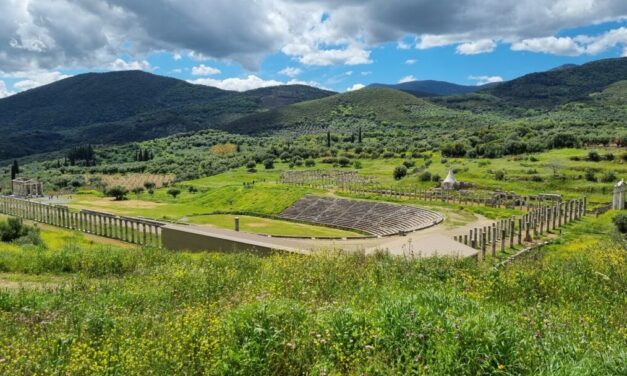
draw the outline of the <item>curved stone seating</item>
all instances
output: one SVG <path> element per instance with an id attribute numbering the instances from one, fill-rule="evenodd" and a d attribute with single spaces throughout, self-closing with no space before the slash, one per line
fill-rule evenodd
<path id="1" fill-rule="evenodd" d="M 444 218 L 439 214 L 429 210 L 410 206 L 387 203 L 362 201 L 307 195 L 282 212 L 279 216 L 281 218 L 358 230 L 375 236 L 386 236 L 415 231 L 429 227 L 441 222 Z"/>

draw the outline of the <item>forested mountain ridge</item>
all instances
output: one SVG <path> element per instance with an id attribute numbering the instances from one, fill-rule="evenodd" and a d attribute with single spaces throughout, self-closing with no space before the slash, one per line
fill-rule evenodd
<path id="1" fill-rule="evenodd" d="M 335 93 L 302 85 L 292 85 L 265 88 L 243 92 L 228 91 L 201 85 L 194 85 L 182 80 L 160 76 L 140 71 L 124 71 L 118 72 L 81 74 L 11 96 L 0 100 L 0 130 L 6 135 L 0 141 L 0 160 L 70 147 L 86 143 L 117 143 L 161 137 L 176 133 L 210 128 L 248 114 L 306 100 L 321 98 Z"/>
<path id="2" fill-rule="evenodd" d="M 514 106 L 529 108 L 549 109 L 561 104 L 572 101 L 584 99 L 591 93 L 601 91 L 606 87 L 618 81 L 627 80 L 627 58 L 617 58 L 600 60 L 577 66 L 567 65 L 544 72 L 534 73 L 482 90 L 482 92 L 499 98 Z"/>
<path id="3" fill-rule="evenodd" d="M 485 85 L 479 86 L 461 85 L 443 81 L 427 80 L 421 80 L 419 81 L 413 81 L 396 84 L 373 84 L 368 87 L 382 87 L 394 89 L 406 92 L 419 97 L 437 96 L 469 93 L 478 91 L 487 87 Z"/>

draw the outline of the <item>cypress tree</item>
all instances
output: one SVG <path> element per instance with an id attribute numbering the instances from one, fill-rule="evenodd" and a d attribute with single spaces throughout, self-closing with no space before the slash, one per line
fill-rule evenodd
<path id="1" fill-rule="evenodd" d="M 331 146 L 331 134 L 329 130 L 327 133 L 327 148 L 330 148 Z"/>
<path id="2" fill-rule="evenodd" d="M 359 127 L 358 132 L 358 143 L 362 144 L 362 129 L 363 128 Z"/>
<path id="3" fill-rule="evenodd" d="M 20 172 L 19 167 L 17 160 L 14 160 L 14 161 L 11 167 L 11 180 L 14 180 L 19 173 Z"/>

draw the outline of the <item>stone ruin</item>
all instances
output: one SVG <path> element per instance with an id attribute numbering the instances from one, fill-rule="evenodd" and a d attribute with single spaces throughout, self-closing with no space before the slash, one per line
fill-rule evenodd
<path id="1" fill-rule="evenodd" d="M 13 180 L 12 181 L 12 192 L 13 196 L 18 197 L 24 198 L 33 197 L 43 197 L 43 183 L 33 179 L 18 178 Z"/>

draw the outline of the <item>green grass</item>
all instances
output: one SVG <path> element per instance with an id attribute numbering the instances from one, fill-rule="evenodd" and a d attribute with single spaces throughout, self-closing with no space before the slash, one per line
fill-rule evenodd
<path id="1" fill-rule="evenodd" d="M 253 375 L 282 374 L 577 375 L 625 375 L 627 330 L 624 313 L 627 309 L 624 293 L 627 286 L 627 252 L 620 242 L 607 242 L 612 232 L 609 221 L 613 213 L 565 227 L 564 242 L 521 259 L 500 270 L 469 260 L 434 259 L 412 260 L 381 255 L 325 253 L 309 257 L 285 254 L 261 257 L 254 254 L 174 253 L 151 249 L 132 251 L 117 249 L 85 250 L 70 244 L 58 250 L 23 248 L 16 252 L 0 246 L 0 267 L 9 282 L 23 282 L 23 289 L 3 288 L 0 275 L 0 374 L 230 374 Z M 578 246 L 582 233 L 588 232 L 597 239 Z M 64 287 L 41 289 L 32 284 L 55 282 Z"/>
<path id="2" fill-rule="evenodd" d="M 303 236 L 314 237 L 341 237 L 360 236 L 360 234 L 354 232 L 325 227 L 272 219 L 241 215 L 237 215 L 240 219 L 240 230 L 244 232 L 272 235 Z M 235 215 L 206 215 L 190 217 L 187 222 L 194 224 L 209 225 L 213 227 L 232 229 L 234 228 L 234 223 Z"/>

